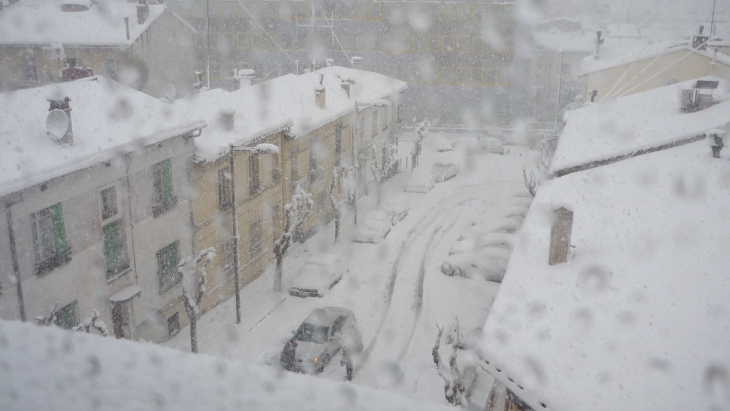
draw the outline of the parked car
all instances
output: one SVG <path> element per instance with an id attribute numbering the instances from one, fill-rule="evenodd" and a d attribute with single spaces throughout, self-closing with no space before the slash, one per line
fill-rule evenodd
<path id="1" fill-rule="evenodd" d="M 408 213 L 408 205 L 404 198 L 392 198 L 392 197 L 383 201 L 381 208 L 390 218 L 393 225 L 402 220 Z"/>
<path id="2" fill-rule="evenodd" d="M 496 138 L 492 137 L 482 137 L 479 141 L 482 148 L 486 150 L 490 153 L 502 155 L 505 153 L 504 147 L 502 141 Z"/>
<path id="3" fill-rule="evenodd" d="M 324 293 L 338 283 L 341 279 L 343 275 L 343 271 L 341 261 L 337 255 L 328 253 L 320 253 L 310 256 L 300 270 L 298 275 L 294 278 L 289 289 L 289 294 L 300 297 L 323 297 Z"/>
<path id="4" fill-rule="evenodd" d="M 437 133 L 429 133 L 426 138 L 426 142 L 429 147 L 438 152 L 444 152 L 453 151 L 453 146 L 445 136 L 441 134 Z"/>
<path id="5" fill-rule="evenodd" d="M 427 193 L 434 187 L 435 183 L 433 174 L 429 168 L 420 164 L 412 170 L 410 178 L 405 189 L 406 192 Z"/>
<path id="6" fill-rule="evenodd" d="M 459 171 L 459 165 L 453 152 L 441 152 L 436 155 L 433 161 L 432 169 L 432 173 L 436 182 L 443 182 L 455 177 Z"/>
<path id="7" fill-rule="evenodd" d="M 379 210 L 372 210 L 366 214 L 364 218 L 358 223 L 358 227 L 353 241 L 357 242 L 378 244 L 390 231 L 392 219 L 385 211 Z"/>
<path id="8" fill-rule="evenodd" d="M 350 352 L 360 353 L 363 346 L 361 336 L 357 328 L 354 312 L 348 309 L 330 306 L 316 309 L 310 313 L 295 332 L 293 338 L 286 343 L 280 358 L 280 362 L 284 368 L 291 371 L 302 372 L 311 374 L 321 372 L 340 349 Z"/>
<path id="9" fill-rule="evenodd" d="M 482 279 L 488 281 L 501 282 L 504 276 L 511 251 L 503 248 L 489 247 L 485 247 L 480 249 L 453 255 L 447 257 L 443 263 L 441 269 L 442 273 L 448 276 L 457 276 L 475 279 Z"/>

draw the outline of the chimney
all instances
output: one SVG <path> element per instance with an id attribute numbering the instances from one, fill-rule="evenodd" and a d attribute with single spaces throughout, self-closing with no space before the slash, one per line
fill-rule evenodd
<path id="1" fill-rule="evenodd" d="M 235 126 L 235 113 L 236 113 L 235 109 L 222 109 L 220 115 L 220 121 L 222 126 L 225 131 L 233 131 Z"/>
<path id="2" fill-rule="evenodd" d="M 553 222 L 551 232 L 549 256 L 549 265 L 554 265 L 567 261 L 569 255 L 573 220 L 573 212 L 563 207 L 553 211 Z"/>
<path id="3" fill-rule="evenodd" d="M 71 112 L 72 110 L 69 103 L 71 100 L 67 96 L 62 99 L 58 99 L 61 97 L 57 97 L 53 98 L 49 98 L 48 101 L 50 104 L 48 112 L 50 112 L 57 109 L 62 110 L 68 117 L 69 121 L 67 130 L 63 138 L 59 140 L 69 144 L 73 144 L 73 136 Z"/>
<path id="4" fill-rule="evenodd" d="M 602 32 L 603 31 L 599 30 L 595 33 L 597 34 L 596 41 L 596 51 L 594 56 L 594 60 L 599 60 L 600 58 L 600 47 L 604 42 L 604 38 L 602 38 Z"/>
<path id="5" fill-rule="evenodd" d="M 319 84 L 315 86 L 315 102 L 317 106 L 321 109 L 326 109 L 326 92 L 325 88 L 322 83 L 323 83 L 323 74 L 320 73 L 319 76 L 320 77 Z"/>
<path id="6" fill-rule="evenodd" d="M 351 60 L 352 64 L 355 69 L 359 69 L 363 61 L 363 59 L 362 57 L 354 56 Z"/>
<path id="7" fill-rule="evenodd" d="M 342 81 L 341 84 L 341 86 L 345 91 L 348 97 L 348 100 L 350 97 L 350 91 L 351 83 L 350 83 L 346 81 Z"/>
<path id="8" fill-rule="evenodd" d="M 128 40 L 130 39 L 129 24 L 129 19 L 128 17 L 124 17 L 125 24 L 126 28 L 126 39 Z"/>
<path id="9" fill-rule="evenodd" d="M 139 25 L 140 25 L 144 24 L 147 19 L 149 15 L 149 8 L 148 1 L 146 0 L 139 0 L 139 4 L 137 6 L 137 21 Z"/>
<path id="10" fill-rule="evenodd" d="M 235 88 L 239 89 L 251 86 L 255 75 L 255 71 L 251 69 L 244 69 L 238 70 L 234 69 L 234 76 L 233 76 Z"/>

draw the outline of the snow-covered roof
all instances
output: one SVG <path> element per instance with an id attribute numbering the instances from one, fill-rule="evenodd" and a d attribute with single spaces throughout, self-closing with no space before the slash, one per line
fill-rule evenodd
<path id="1" fill-rule="evenodd" d="M 582 32 L 578 31 L 572 32 L 553 32 L 539 31 L 534 33 L 534 40 L 536 44 L 549 50 L 569 52 L 588 53 L 592 55 L 595 51 L 596 32 Z M 601 47 L 601 53 L 617 53 L 621 50 L 631 49 L 646 44 L 646 40 L 642 39 L 624 38 L 605 38 L 604 43 Z"/>
<path id="2" fill-rule="evenodd" d="M 149 5 L 149 16 L 143 24 L 137 24 L 137 3 L 131 3 L 108 0 L 96 2 L 86 11 L 62 11 L 61 4 L 68 4 L 68 0 L 24 0 L 0 14 L 0 45 L 34 45 L 45 46 L 57 44 L 65 46 L 131 46 L 140 35 L 159 17 L 165 12 L 165 5 Z M 129 40 L 127 37 L 125 17 L 129 19 Z"/>
<path id="3" fill-rule="evenodd" d="M 712 50 L 703 50 L 693 49 L 689 43 L 685 40 L 680 41 L 663 41 L 627 49 L 616 49 L 614 50 L 601 48 L 600 56 L 600 60 L 595 60 L 593 56 L 588 56 L 584 58 L 580 69 L 579 76 L 583 76 L 610 68 L 613 68 L 639 61 L 656 58 L 663 55 L 680 51 L 686 54 L 695 53 L 699 55 L 712 60 L 714 57 L 720 63 L 730 66 L 730 56 L 720 53 L 714 56 Z"/>
<path id="4" fill-rule="evenodd" d="M 682 112 L 679 107 L 679 97 L 681 89 L 692 87 L 697 80 L 688 81 L 590 105 L 567 113 L 566 117 L 567 123 L 560 137 L 560 141 L 550 167 L 550 172 L 554 173 L 593 162 L 631 154 L 688 138 L 714 128 L 723 128 L 730 118 L 730 82 L 712 77 L 702 78 L 719 81 L 719 88 L 713 91 L 714 98 L 718 103 L 706 109 L 692 113 Z"/>
<path id="5" fill-rule="evenodd" d="M 8 194 L 116 157 L 121 153 L 132 151 L 142 144 L 147 145 L 206 126 L 198 117 L 192 116 L 180 121 L 173 121 L 174 113 L 171 105 L 138 91 L 100 76 L 94 76 L 80 80 L 0 94 L 0 144 L 3 148 L 0 152 L 0 196 Z M 59 143 L 47 134 L 46 120 L 49 112 L 48 97 L 70 98 L 73 145 Z"/>
<path id="6" fill-rule="evenodd" d="M 536 410 L 604 410 L 641 411 L 652 409 L 724 409 L 729 402 L 727 387 L 730 339 L 730 252 L 730 219 L 726 218 L 729 199 L 730 153 L 725 148 L 720 159 L 713 159 L 707 141 L 701 141 L 550 180 L 540 187 L 523 225 L 519 241 L 513 251 L 504 279 L 485 326 L 481 348 L 498 378 Z M 554 209 L 564 206 L 574 212 L 568 262 L 550 266 L 548 260 Z"/>
<path id="7" fill-rule="evenodd" d="M 262 136 L 289 127 L 289 135 L 297 138 L 354 111 L 354 101 L 369 103 L 398 93 L 406 88 L 406 83 L 377 73 L 339 67 L 331 67 L 300 75 L 289 74 L 252 86 L 229 92 L 216 89 L 174 102 L 175 110 L 180 119 L 196 114 L 204 117 L 210 126 L 203 135 L 196 140 L 196 157 L 201 160 L 211 161 L 228 152 L 229 144 L 246 144 Z M 220 120 L 222 110 L 235 110 L 235 128 L 231 131 L 225 131 Z M 315 88 L 319 87 L 320 73 L 325 89 L 326 104 L 324 109 L 317 107 L 315 100 Z M 343 78 L 354 81 L 349 99 L 341 85 Z"/>
<path id="8" fill-rule="evenodd" d="M 329 410 L 404 410 L 445 411 L 454 409 L 446 405 L 417 401 L 392 393 L 352 384 L 254 366 L 203 354 L 190 354 L 157 345 L 63 330 L 53 326 L 46 327 L 12 321 L 0 321 L 0 337 L 3 365 L 0 369 L 0 408 L 7 411 L 51 409 L 61 411 L 84 409 L 143 410 L 185 410 L 236 409 L 252 411 L 279 411 L 304 409 Z"/>

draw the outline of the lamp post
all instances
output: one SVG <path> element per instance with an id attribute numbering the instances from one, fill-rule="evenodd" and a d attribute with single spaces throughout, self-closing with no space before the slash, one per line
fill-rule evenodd
<path id="1" fill-rule="evenodd" d="M 231 190 L 232 214 L 233 234 L 234 256 L 234 269 L 235 291 L 236 314 L 237 324 L 241 324 L 241 303 L 240 292 L 239 269 L 239 237 L 237 219 L 237 210 L 235 180 L 234 152 L 239 151 L 252 152 L 256 154 L 279 154 L 279 147 L 272 144 L 260 144 L 254 147 L 249 147 L 231 144 L 229 151 L 229 159 Z"/>

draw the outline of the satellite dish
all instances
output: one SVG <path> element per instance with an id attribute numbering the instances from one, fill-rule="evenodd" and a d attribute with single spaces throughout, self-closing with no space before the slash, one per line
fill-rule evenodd
<path id="1" fill-rule="evenodd" d="M 46 123 L 47 129 L 47 134 L 51 136 L 57 140 L 64 138 L 69 128 L 70 120 L 67 114 L 63 111 L 59 109 L 54 109 L 48 114 Z"/>
<path id="2" fill-rule="evenodd" d="M 162 91 L 163 97 L 167 99 L 167 100 L 174 101 L 176 94 L 176 90 L 175 86 L 169 83 L 163 86 Z"/>

